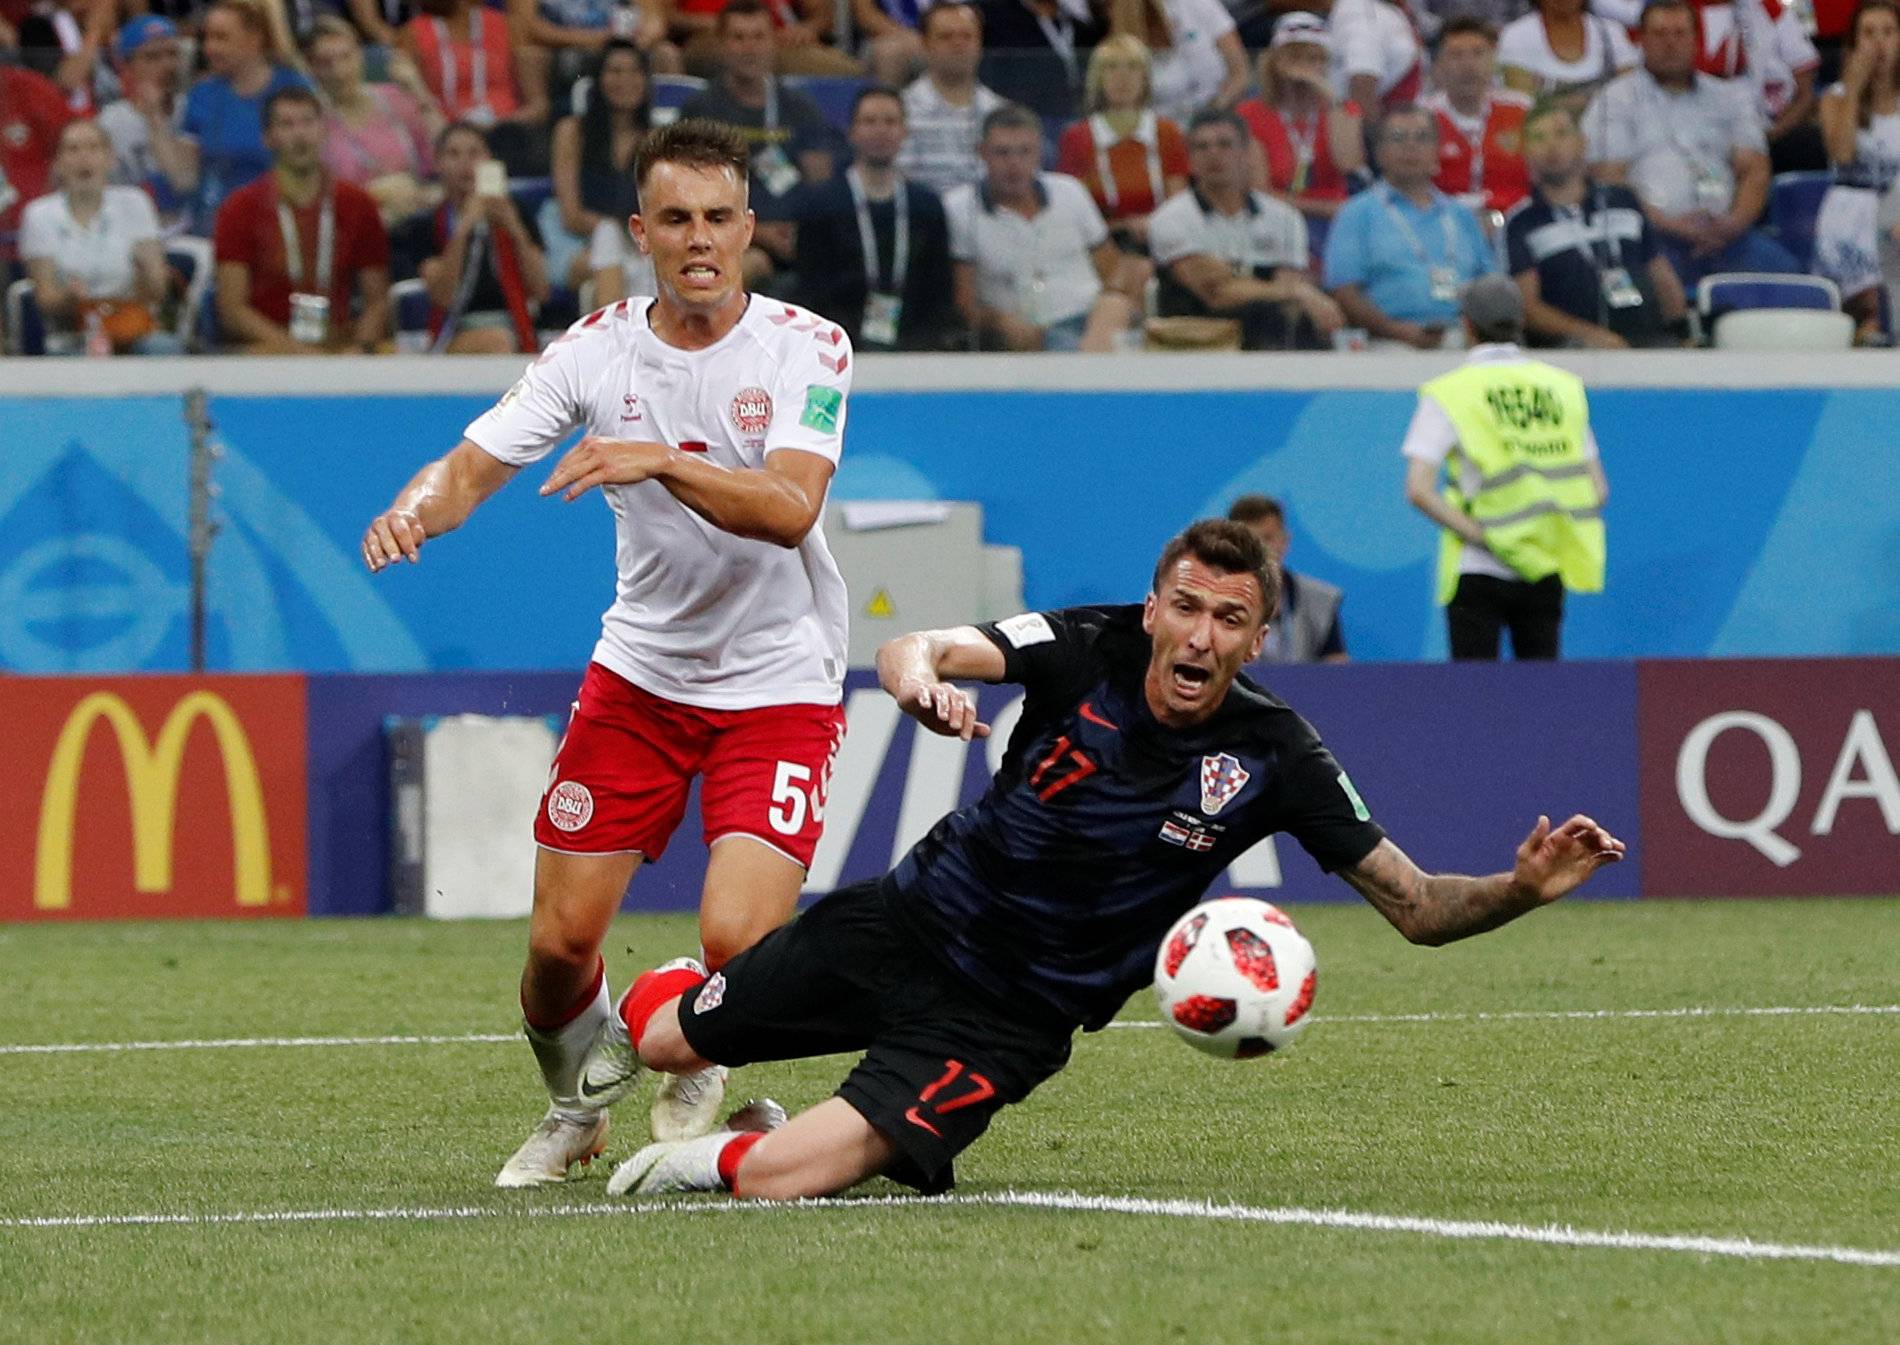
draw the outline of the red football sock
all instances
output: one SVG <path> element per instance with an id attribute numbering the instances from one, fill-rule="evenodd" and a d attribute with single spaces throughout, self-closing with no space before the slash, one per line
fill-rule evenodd
<path id="1" fill-rule="evenodd" d="M 636 980 L 621 1003 L 620 1010 L 623 1023 L 636 1050 L 650 1019 L 659 1008 L 672 999 L 690 992 L 705 982 L 706 976 L 690 968 L 680 967 L 667 970 L 647 971 Z"/>
<path id="2" fill-rule="evenodd" d="M 729 1192 L 736 1194 L 736 1180 L 739 1167 L 745 1156 L 759 1141 L 765 1138 L 766 1132 L 754 1132 L 738 1134 L 721 1149 L 717 1162 L 719 1176 Z"/>
<path id="3" fill-rule="evenodd" d="M 523 1001 L 524 1022 L 539 1032 L 548 1033 L 555 1032 L 577 1019 L 598 997 L 605 978 L 604 957 L 598 961 L 595 974 L 589 981 L 587 987 L 569 1007 L 550 1020 L 537 1021 L 527 1011 L 525 997 Z"/>

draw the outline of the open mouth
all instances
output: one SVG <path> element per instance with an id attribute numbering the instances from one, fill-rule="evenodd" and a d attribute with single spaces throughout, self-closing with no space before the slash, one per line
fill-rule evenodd
<path id="1" fill-rule="evenodd" d="M 720 274 L 718 268 L 708 263 L 692 263 L 683 268 L 680 273 L 682 279 L 690 284 L 710 284 L 715 282 Z"/>
<path id="2" fill-rule="evenodd" d="M 1185 662 L 1176 662 L 1171 669 L 1171 678 L 1175 694 L 1186 699 L 1192 699 L 1198 696 L 1211 679 L 1211 670 Z"/>

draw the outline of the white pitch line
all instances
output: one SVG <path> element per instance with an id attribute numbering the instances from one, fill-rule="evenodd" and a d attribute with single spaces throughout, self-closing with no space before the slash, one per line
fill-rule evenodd
<path id="1" fill-rule="evenodd" d="M 274 1037 L 28 1044 L 0 1044 L 0 1055 L 40 1055 L 115 1052 L 291 1047 L 349 1047 L 403 1045 L 435 1045 L 518 1041 L 522 1033 L 419 1035 Z"/>
<path id="2" fill-rule="evenodd" d="M 1407 1014 L 1314 1015 L 1314 1022 L 1385 1025 L 1476 1022 L 1639 1020 L 1688 1020 L 1729 1017 L 1850 1016 L 1900 1016 L 1900 1004 L 1854 1005 L 1787 1006 L 1685 1007 L 1661 1009 L 1438 1012 Z M 520 1032 L 456 1034 L 358 1036 L 263 1037 L 102 1042 L 0 1044 L 0 1056 L 81 1054 L 85 1053 L 256 1048 L 350 1047 L 471 1044 L 519 1041 Z M 1155 1029 L 1166 1025 L 1156 1020 L 1115 1020 L 1107 1026 L 1119 1029 Z"/>
<path id="3" fill-rule="evenodd" d="M 494 1206 L 402 1207 L 376 1209 L 318 1209 L 224 1213 L 164 1213 L 0 1218 L 0 1229 L 45 1230 L 166 1226 L 271 1225 L 344 1222 L 422 1222 L 516 1217 L 545 1218 L 826 1209 L 853 1210 L 890 1208 L 985 1207 L 1191 1219 L 1418 1235 L 1443 1239 L 1501 1241 L 1570 1248 L 1658 1252 L 1749 1260 L 1811 1261 L 1887 1269 L 1900 1268 L 1900 1250 L 1763 1242 L 1747 1238 L 1586 1230 L 1555 1224 L 1538 1225 L 1381 1214 L 1349 1210 L 1251 1206 L 1197 1201 L 1085 1195 L 1076 1192 L 1005 1192 L 935 1197 L 833 1198 L 781 1204 L 741 1201 L 614 1203 L 516 1207 Z"/>

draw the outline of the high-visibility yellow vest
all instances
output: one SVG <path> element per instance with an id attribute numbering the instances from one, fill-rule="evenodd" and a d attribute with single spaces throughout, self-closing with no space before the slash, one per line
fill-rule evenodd
<path id="1" fill-rule="evenodd" d="M 1532 582 L 1557 574 L 1570 591 L 1596 592 L 1603 588 L 1606 542 L 1600 502 L 1585 451 L 1587 408 L 1583 384 L 1575 375 L 1539 361 L 1467 364 L 1425 384 L 1421 391 L 1445 410 L 1459 435 L 1444 496 L 1451 506 L 1472 516 L 1483 529 L 1487 547 L 1517 574 Z M 1438 577 L 1438 603 L 1448 603 L 1457 586 L 1462 540 L 1448 529 L 1441 537 Z M 1461 454 L 1477 475 L 1476 490 L 1467 497 L 1457 459 Z"/>

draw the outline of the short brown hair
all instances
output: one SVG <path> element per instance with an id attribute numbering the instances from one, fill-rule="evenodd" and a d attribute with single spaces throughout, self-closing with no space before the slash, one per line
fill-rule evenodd
<path id="1" fill-rule="evenodd" d="M 928 37 L 936 17 L 965 13 L 976 21 L 980 41 L 983 28 L 983 12 L 974 4 L 959 0 L 946 0 L 946 2 L 933 4 L 923 10 L 919 20 L 919 30 L 922 36 Z"/>
<path id="2" fill-rule="evenodd" d="M 730 19 L 735 17 L 764 16 L 769 20 L 772 12 L 762 0 L 728 0 L 727 4 L 718 12 L 715 23 L 716 30 L 722 33 L 726 31 Z"/>
<path id="3" fill-rule="evenodd" d="M 1231 521 L 1251 525 L 1270 519 L 1283 522 L 1285 516 L 1283 507 L 1277 499 L 1263 493 L 1248 493 L 1237 497 L 1230 507 L 1226 517 Z"/>
<path id="4" fill-rule="evenodd" d="M 635 159 L 636 188 L 643 188 L 653 168 L 660 163 L 673 163 L 693 168 L 730 169 L 743 188 L 748 180 L 749 153 L 746 144 L 734 130 L 725 124 L 703 119 L 685 119 L 651 132 L 639 143 Z"/>
<path id="5" fill-rule="evenodd" d="M 1482 17 L 1474 14 L 1461 14 L 1448 19 L 1440 29 L 1437 39 L 1439 48 L 1449 38 L 1462 35 L 1475 35 L 1481 37 L 1492 47 L 1497 47 L 1499 40 L 1499 32 L 1496 26 Z"/>
<path id="6" fill-rule="evenodd" d="M 1231 574 L 1251 574 L 1256 580 L 1263 598 L 1262 621 L 1270 621 L 1277 615 L 1280 597 L 1280 580 L 1260 539 L 1244 524 L 1228 519 L 1203 519 L 1195 522 L 1167 543 L 1157 563 L 1152 588 L 1159 595 L 1168 575 L 1183 557 L 1191 556 L 1214 569 Z"/>

